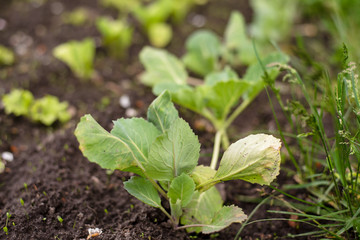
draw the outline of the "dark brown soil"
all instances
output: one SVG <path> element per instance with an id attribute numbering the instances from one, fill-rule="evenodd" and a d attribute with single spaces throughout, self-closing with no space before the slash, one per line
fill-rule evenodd
<path id="1" fill-rule="evenodd" d="M 22 44 L 26 51 L 21 55 L 17 54 L 17 61 L 14 66 L 0 68 L 0 94 L 5 93 L 16 87 L 28 89 L 38 98 L 46 94 L 51 94 L 69 102 L 74 112 L 72 120 L 64 126 L 57 125 L 48 128 L 23 118 L 5 114 L 4 110 L 0 109 L 0 152 L 9 151 L 13 152 L 15 157 L 14 161 L 6 165 L 6 171 L 0 175 L 0 224 L 1 228 L 5 226 L 7 211 L 11 216 L 8 226 L 8 235 L 0 229 L 0 239 L 86 239 L 88 235 L 87 228 L 101 228 L 103 233 L 94 239 L 229 239 L 234 239 L 241 225 L 234 224 L 218 234 L 204 235 L 187 234 L 184 230 L 178 231 L 173 230 L 162 212 L 145 205 L 131 196 L 123 189 L 122 182 L 129 178 L 129 174 L 116 171 L 112 173 L 107 172 L 84 158 L 78 148 L 78 144 L 73 132 L 80 117 L 86 113 L 91 113 L 98 122 L 107 129 L 111 128 L 112 120 L 125 116 L 125 109 L 119 106 L 118 100 L 121 95 L 126 94 L 130 96 L 132 106 L 140 116 L 144 117 L 148 106 L 154 98 L 150 90 L 139 83 L 136 77 L 142 70 L 138 57 L 139 50 L 147 43 L 141 31 L 136 31 L 134 43 L 130 50 L 126 60 L 118 61 L 107 57 L 104 49 L 98 48 L 95 66 L 98 72 L 96 80 L 85 82 L 76 79 L 67 67 L 51 56 L 51 48 L 68 40 L 92 37 L 99 39 L 99 34 L 91 23 L 81 28 L 61 24 L 60 17 L 52 12 L 60 5 L 66 10 L 71 10 L 79 6 L 86 6 L 91 10 L 94 18 L 99 15 L 109 14 L 115 16 L 114 11 L 105 9 L 95 0 L 61 1 L 49 0 L 38 6 L 39 1 L 13 1 L 0 2 L 0 18 L 7 20 L 6 30 L 0 31 L 0 43 L 13 48 Z M 234 124 L 233 140 L 259 129 L 272 130 L 275 126 L 266 95 L 262 94 Z M 195 8 L 189 16 L 196 13 L 206 15 L 207 22 L 206 27 L 210 28 L 221 34 L 231 11 L 237 9 L 243 12 L 249 22 L 252 16 L 247 1 L 214 1 L 207 5 Z M 266 221 L 246 226 L 241 235 L 242 239 L 274 239 L 280 237 L 286 239 L 288 234 L 302 233 L 310 230 L 304 225 L 292 226 L 288 221 Z M 224 184 L 226 204 L 234 204 L 240 206 L 247 215 L 256 207 L 256 203 L 240 202 L 241 196 L 260 198 L 269 195 L 270 189 L 238 181 L 234 181 Z M 195 28 L 187 20 L 185 24 L 175 27 L 175 37 L 169 48 L 179 56 L 183 51 L 183 41 Z M 201 163 L 209 163 L 213 134 L 205 131 L 196 130 L 203 147 Z M 289 217 L 266 213 L 268 209 L 279 209 L 281 208 L 264 204 L 252 218 L 259 219 Z M 182 109 L 180 114 L 192 124 L 202 118 Z M 277 181 L 280 185 L 293 182 L 283 171 Z M 100 103 L 105 96 L 111 101 L 107 107 Z"/>

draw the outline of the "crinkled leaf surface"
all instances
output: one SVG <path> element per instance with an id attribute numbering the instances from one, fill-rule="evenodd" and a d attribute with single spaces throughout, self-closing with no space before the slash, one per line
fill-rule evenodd
<path id="1" fill-rule="evenodd" d="M 195 190 L 195 184 L 192 178 L 188 175 L 183 173 L 179 176 L 173 179 L 170 185 L 170 186 L 169 190 L 167 194 L 170 199 L 170 203 L 175 204 L 179 199 L 181 202 L 181 206 L 184 207 L 191 201 Z"/>
<path id="2" fill-rule="evenodd" d="M 28 115 L 29 113 L 30 107 L 33 103 L 34 102 L 34 98 L 31 92 L 26 90 L 18 89 L 13 89 L 10 93 L 3 95 L 2 100 L 5 110 L 6 113 L 9 114 L 13 113 L 17 116 L 24 115 Z"/>
<path id="3" fill-rule="evenodd" d="M 248 217 L 244 213 L 241 208 L 240 208 L 236 206 L 232 205 L 230 206 L 224 206 L 217 212 L 212 220 L 211 224 L 210 224 L 206 226 L 202 227 L 202 232 L 206 234 L 207 234 L 219 231 L 227 227 L 233 223 L 240 223 L 244 221 Z"/>
<path id="4" fill-rule="evenodd" d="M 173 55 L 164 50 L 150 47 L 145 47 L 140 54 L 140 60 L 144 66 L 147 71 L 142 75 L 141 79 L 144 84 L 151 86 L 153 86 L 159 83 L 169 82 L 179 84 L 186 84 L 187 77 L 187 73 L 184 66 L 182 62 Z"/>
<path id="5" fill-rule="evenodd" d="M 90 161 L 98 164 L 103 168 L 112 170 L 117 169 L 127 171 L 131 168 L 133 172 L 139 173 L 140 172 L 139 168 L 142 163 L 147 161 L 149 147 L 155 139 L 160 133 L 154 125 L 142 119 L 120 119 L 116 121 L 113 129 L 110 134 L 104 129 L 93 119 L 91 115 L 85 115 L 76 127 L 75 134 L 80 144 L 80 148 L 83 153 Z"/>
<path id="6" fill-rule="evenodd" d="M 181 224 L 185 225 L 198 224 L 210 224 L 212 221 L 215 215 L 222 207 L 223 201 L 216 187 L 213 187 L 208 190 L 204 192 L 196 192 L 193 197 L 192 201 L 183 209 L 184 213 L 181 219 Z M 192 228 L 187 228 L 187 232 L 201 232 L 203 227 L 194 227 Z"/>
<path id="7" fill-rule="evenodd" d="M 154 124 L 158 129 L 160 131 L 164 134 L 167 129 L 169 129 L 174 120 L 178 119 L 179 118 L 178 113 L 174 105 L 171 101 L 171 97 L 169 92 L 167 91 L 163 91 L 151 104 L 148 109 L 147 115 L 148 121 Z"/>
<path id="8" fill-rule="evenodd" d="M 198 161 L 200 148 L 200 144 L 197 137 L 193 132 L 188 124 L 182 119 L 178 118 L 173 123 L 166 133 L 158 137 L 151 146 L 149 154 L 149 160 L 144 166 L 149 177 L 162 181 L 170 181 L 174 178 L 181 175 L 183 173 L 190 173 L 195 167 Z"/>
<path id="9" fill-rule="evenodd" d="M 281 141 L 271 135 L 261 134 L 254 134 L 242 139 L 230 145 L 230 146 L 225 152 L 221 160 L 219 168 L 214 177 L 214 181 L 223 181 L 237 179 L 241 179 L 253 183 L 264 184 L 269 185 L 276 177 L 279 173 L 281 157 L 280 156 Z"/>
<path id="10" fill-rule="evenodd" d="M 186 44 L 187 54 L 183 57 L 183 61 L 187 67 L 192 71 L 203 76 L 217 69 L 217 64 L 221 51 L 221 44 L 219 39 L 213 32 L 205 30 L 199 30 L 193 34 L 187 39 Z"/>
<path id="11" fill-rule="evenodd" d="M 159 195 L 157 191 L 150 181 L 142 177 L 136 176 L 132 176 L 128 181 L 124 182 L 124 187 L 130 194 L 146 204 L 147 204 L 153 207 L 157 208 L 161 207 L 161 200 Z"/>

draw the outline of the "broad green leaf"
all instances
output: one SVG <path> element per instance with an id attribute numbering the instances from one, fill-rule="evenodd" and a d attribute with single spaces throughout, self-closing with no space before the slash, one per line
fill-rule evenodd
<path id="1" fill-rule="evenodd" d="M 178 117 L 178 112 L 171 101 L 171 97 L 169 92 L 167 91 L 163 91 L 163 93 L 158 96 L 151 104 L 148 109 L 147 115 L 148 121 L 154 124 L 158 129 L 160 131 L 164 134 L 167 129 L 169 129 L 174 120 L 176 120 L 179 116 Z"/>
<path id="2" fill-rule="evenodd" d="M 192 178 L 188 175 L 183 173 L 179 176 L 173 179 L 170 185 L 170 186 L 169 190 L 167 194 L 169 198 L 171 203 L 174 204 L 179 200 L 181 201 L 181 206 L 184 207 L 191 201 L 195 190 L 195 184 Z"/>
<path id="3" fill-rule="evenodd" d="M 230 61 L 236 64 L 239 60 L 239 64 L 244 63 L 249 64 L 252 62 L 256 61 L 256 57 L 253 48 L 251 40 L 248 37 L 246 30 L 246 24 L 244 18 L 242 14 L 236 11 L 231 13 L 230 19 L 226 28 L 224 35 L 224 39 L 227 52 L 225 53 L 225 57 Z"/>
<path id="4" fill-rule="evenodd" d="M 160 133 L 156 127 L 151 123 L 141 118 L 136 118 L 126 119 L 122 118 L 114 121 L 114 127 L 111 132 L 111 134 L 118 138 L 122 140 L 131 151 L 131 153 L 138 166 L 148 162 L 148 155 L 151 145 L 159 135 Z"/>
<path id="5" fill-rule="evenodd" d="M 168 45 L 172 38 L 172 29 L 170 25 L 166 23 L 160 22 L 162 23 L 155 23 L 150 25 L 148 29 L 148 36 L 150 41 L 153 46 L 158 47 L 164 47 L 167 45 Z"/>
<path id="6" fill-rule="evenodd" d="M 141 173 L 140 169 L 142 162 L 146 161 L 148 156 L 148 150 L 151 144 L 160 133 L 152 124 L 142 119 L 121 119 L 117 121 L 111 134 L 104 129 L 93 119 L 91 115 L 85 115 L 76 127 L 75 134 L 80 144 L 80 149 L 89 160 L 98 164 L 103 168 L 112 170 L 116 169 Z"/>
<path id="7" fill-rule="evenodd" d="M 128 181 L 124 182 L 124 187 L 130 194 L 138 199 L 144 203 L 156 208 L 162 207 L 161 206 L 161 200 L 159 195 L 157 191 L 150 181 L 142 177 L 136 176 L 132 176 Z"/>
<path id="8" fill-rule="evenodd" d="M 150 47 L 145 47 L 140 54 L 140 60 L 145 67 L 146 71 L 141 77 L 141 81 L 146 85 L 153 86 L 159 83 L 169 82 L 179 84 L 185 84 L 188 76 L 184 66 L 182 62 L 173 55 L 164 50 L 154 48 Z"/>
<path id="9" fill-rule="evenodd" d="M 239 78 L 236 72 L 232 70 L 229 66 L 225 66 L 224 70 L 217 72 L 213 72 L 205 76 L 205 84 L 208 85 L 213 85 L 221 81 L 238 80 Z"/>
<path id="10" fill-rule="evenodd" d="M 12 65 L 14 63 L 15 59 L 15 55 L 12 50 L 2 45 L 0 45 L 0 65 Z"/>
<path id="11" fill-rule="evenodd" d="M 224 206 L 217 212 L 212 220 L 211 224 L 207 225 L 202 228 L 202 233 L 208 234 L 211 233 L 219 231 L 227 227 L 233 223 L 240 223 L 244 221 L 247 217 L 244 213 L 241 208 L 240 208 L 233 205 L 229 206 Z"/>
<path id="12" fill-rule="evenodd" d="M 208 190 L 202 193 L 198 192 L 195 193 L 191 202 L 183 209 L 184 213 L 181 219 L 181 224 L 185 225 L 198 224 L 210 224 L 215 215 L 222 207 L 223 201 L 220 194 L 216 188 L 217 187 L 213 187 Z M 187 232 L 201 232 L 203 227 L 194 227 L 192 228 L 187 228 Z"/>
<path id="13" fill-rule="evenodd" d="M 198 88 L 194 88 L 187 85 L 180 85 L 173 83 L 161 83 L 156 85 L 153 89 L 154 94 L 158 94 L 165 90 L 167 90 L 171 93 L 172 101 L 180 105 L 200 114 L 205 115 L 205 106 L 206 100 L 205 98 L 206 94 L 204 86 L 199 86 Z"/>
<path id="14" fill-rule="evenodd" d="M 199 165 L 197 166 L 196 166 L 194 170 L 191 174 L 191 176 L 197 186 L 201 185 L 203 183 L 207 182 L 215 176 L 216 172 L 217 171 L 208 166 Z M 201 191 L 205 191 L 209 188 L 202 188 Z M 211 187 L 210 184 L 209 187 Z"/>
<path id="15" fill-rule="evenodd" d="M 223 156 L 218 170 L 214 177 L 213 181 L 217 182 L 237 179 L 241 179 L 253 183 L 264 184 L 269 185 L 276 177 L 279 173 L 280 163 L 281 160 L 280 155 L 281 141 L 271 135 L 261 134 L 254 134 L 242 139 L 230 145 L 230 146 L 225 152 Z"/>
<path id="16" fill-rule="evenodd" d="M 34 101 L 34 98 L 31 92 L 26 90 L 17 89 L 13 89 L 10 93 L 3 95 L 2 100 L 5 110 L 6 114 L 11 114 L 11 113 L 17 116 L 25 115 L 29 115 L 30 108 Z"/>
<path id="17" fill-rule="evenodd" d="M 221 52 L 221 44 L 219 39 L 213 32 L 204 30 L 199 30 L 193 34 L 187 39 L 186 44 L 187 54 L 183 57 L 183 61 L 188 68 L 195 73 L 204 76 L 209 73 L 218 69 L 217 63 Z"/>
<path id="18" fill-rule="evenodd" d="M 208 93 L 204 96 L 207 96 L 206 105 L 207 107 L 211 108 L 215 116 L 219 119 L 225 119 L 229 113 L 232 107 L 238 103 L 241 96 L 252 87 L 251 83 L 243 80 L 231 80 L 227 81 L 223 81 L 219 82 L 212 86 L 203 86 L 208 89 L 204 92 Z"/>
<path id="19" fill-rule="evenodd" d="M 95 44 L 94 39 L 88 38 L 82 41 L 70 41 L 62 44 L 58 46 L 53 49 L 53 55 L 60 60 L 66 63 L 76 75 L 80 78 L 85 79 L 89 79 L 92 75 L 94 71 L 93 68 L 93 64 L 95 53 Z"/>
<path id="20" fill-rule="evenodd" d="M 195 167 L 198 161 L 200 148 L 200 144 L 197 137 L 193 132 L 188 124 L 182 119 L 178 117 L 173 123 L 166 133 L 158 137 L 151 146 L 149 154 L 149 158 L 144 167 L 148 176 L 154 179 L 162 181 L 170 181 L 174 178 L 181 175 L 183 173 L 190 173 Z"/>
<path id="21" fill-rule="evenodd" d="M 264 66 L 268 73 L 271 78 L 275 78 L 278 75 L 279 71 L 275 68 L 271 66 L 269 66 L 269 64 L 274 63 L 286 63 L 289 61 L 289 57 L 285 54 L 280 52 L 273 52 L 265 57 L 265 58 L 261 59 L 262 65 Z M 247 70 L 243 78 L 244 80 L 251 81 L 261 81 L 264 74 L 263 68 L 262 68 L 260 63 L 258 62 L 256 63 L 251 65 Z"/>

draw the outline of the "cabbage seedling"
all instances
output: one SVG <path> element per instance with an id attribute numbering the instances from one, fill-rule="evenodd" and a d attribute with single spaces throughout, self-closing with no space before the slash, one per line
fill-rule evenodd
<path id="1" fill-rule="evenodd" d="M 47 126 L 51 125 L 57 120 L 62 123 L 64 123 L 70 120 L 71 116 L 68 110 L 68 102 L 60 102 L 57 97 L 49 95 L 43 97 L 39 99 L 35 99 L 30 91 L 19 89 L 13 89 L 10 93 L 3 95 L 2 100 L 5 110 L 6 114 L 13 114 L 17 116 L 24 116 L 34 121 L 39 122 Z"/>
<path id="2" fill-rule="evenodd" d="M 280 140 L 270 135 L 261 134 L 251 135 L 232 144 L 225 152 L 217 170 L 198 164 L 200 145 L 198 139 L 188 124 L 180 117 L 171 100 L 170 94 L 165 91 L 151 103 L 147 113 L 147 120 L 140 118 L 122 119 L 115 120 L 113 129 L 109 133 L 104 129 L 89 115 L 83 116 L 76 128 L 75 134 L 80 144 L 80 149 L 88 159 L 106 169 L 126 171 L 137 174 L 124 183 L 125 189 L 132 195 L 144 203 L 159 209 L 169 218 L 176 230 L 185 228 L 190 232 L 214 233 L 221 230 L 233 223 L 242 223 L 247 217 L 238 206 L 223 206 L 223 201 L 218 190 L 214 187 L 217 183 L 229 180 L 240 179 L 253 183 L 269 185 L 279 173 L 280 163 Z M 169 203 L 170 211 L 164 208 L 160 196 Z"/>
<path id="3" fill-rule="evenodd" d="M 131 44 L 133 29 L 127 25 L 125 21 L 119 19 L 117 20 L 113 20 L 106 17 L 101 17 L 97 19 L 96 24 L 97 28 L 100 32 L 103 37 L 103 45 L 107 47 L 109 53 L 116 57 L 120 58 L 124 56 L 126 50 Z"/>
<path id="4" fill-rule="evenodd" d="M 214 148 L 219 150 L 221 141 L 225 150 L 229 146 L 229 142 L 227 134 L 227 129 L 241 112 L 251 103 L 264 87 L 266 83 L 263 78 L 264 72 L 260 63 L 250 65 L 242 79 L 229 67 L 225 67 L 223 70 L 207 74 L 204 80 L 200 82 L 197 86 L 193 86 L 188 83 L 188 74 L 183 63 L 173 55 L 164 50 L 149 47 L 145 47 L 140 54 L 140 60 L 144 64 L 146 71 L 141 78 L 142 82 L 153 87 L 154 94 L 158 95 L 164 90 L 168 90 L 171 94 L 174 102 L 195 112 L 207 118 L 213 125 L 217 132 L 215 138 Z M 266 66 L 270 63 L 275 62 L 287 62 L 288 57 L 281 53 L 273 53 L 262 59 L 262 64 Z M 279 74 L 277 69 L 268 67 L 266 70 L 268 75 L 272 80 Z M 214 170 L 217 163 L 218 154 L 214 154 L 213 159 L 212 167 Z"/>
<path id="5" fill-rule="evenodd" d="M 90 79 L 93 75 L 94 71 L 93 67 L 93 63 L 95 54 L 95 43 L 90 37 L 82 41 L 70 41 L 62 44 L 58 46 L 53 49 L 53 55 L 60 60 L 67 64 L 70 68 L 75 74 L 75 75 L 81 79 Z"/>
<path id="6" fill-rule="evenodd" d="M 11 65 L 13 64 L 15 60 L 15 56 L 12 50 L 9 49 L 4 46 L 0 45 L 0 65 Z"/>

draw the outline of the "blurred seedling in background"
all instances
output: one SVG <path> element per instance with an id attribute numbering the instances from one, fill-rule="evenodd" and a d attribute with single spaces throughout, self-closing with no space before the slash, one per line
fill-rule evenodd
<path id="1" fill-rule="evenodd" d="M 186 229 L 190 232 L 197 232 L 210 233 L 219 231 L 235 222 L 239 223 L 245 220 L 246 216 L 241 209 L 233 205 L 229 206 L 223 206 L 223 201 L 218 190 L 214 186 L 218 183 L 230 180 L 241 179 L 253 183 L 269 185 L 279 173 L 280 163 L 280 140 L 270 135 L 261 134 L 251 135 L 238 141 L 230 146 L 224 153 L 218 169 L 198 164 L 200 145 L 197 137 L 187 123 L 179 117 L 168 92 L 164 91 L 153 101 L 148 110 L 147 120 L 142 118 L 120 119 L 114 121 L 114 127 L 110 133 L 105 130 L 89 115 L 82 117 L 74 132 L 80 144 L 80 149 L 89 160 L 98 164 L 103 168 L 131 172 L 137 174 L 124 183 L 125 190 L 146 204 L 160 209 L 171 221 L 175 229 Z M 170 212 L 162 206 L 160 195 L 169 202 Z M 218 151 L 214 149 L 214 155 L 219 155 Z"/>
<path id="2" fill-rule="evenodd" d="M 13 114 L 16 116 L 24 116 L 35 122 L 39 122 L 47 126 L 49 126 L 58 121 L 61 123 L 65 123 L 70 120 L 71 116 L 69 111 L 67 102 L 60 102 L 57 97 L 49 95 L 43 97 L 35 100 L 31 92 L 27 90 L 17 89 L 13 89 L 11 92 L 2 96 L 2 102 L 4 106 L 6 114 Z"/>
<path id="3" fill-rule="evenodd" d="M 107 48 L 109 55 L 119 58 L 122 58 L 127 55 L 127 50 L 131 44 L 132 40 L 133 28 L 128 25 L 125 20 L 118 19 L 114 20 L 107 17 L 99 17 L 96 21 L 97 30 L 98 29 L 102 36 L 102 44 Z"/>
<path id="4" fill-rule="evenodd" d="M 10 49 L 2 45 L 0 45 L 0 66 L 3 65 L 11 65 L 13 64 L 15 60 L 15 56 L 14 52 Z"/>
<path id="5" fill-rule="evenodd" d="M 66 63 L 73 73 L 80 79 L 85 80 L 92 78 L 94 74 L 93 64 L 95 56 L 95 45 L 94 40 L 90 38 L 87 38 L 81 41 L 70 41 L 57 46 L 53 50 L 53 55 L 58 59 Z"/>

